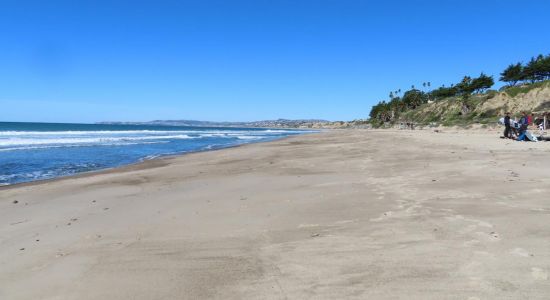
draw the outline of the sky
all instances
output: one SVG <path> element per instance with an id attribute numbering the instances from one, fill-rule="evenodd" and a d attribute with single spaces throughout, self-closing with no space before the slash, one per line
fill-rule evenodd
<path id="1" fill-rule="evenodd" d="M 529 60 L 531 56 L 550 53 L 550 1 L 469 0 L 453 1 L 413 0 L 409 1 L 293 0 L 215 1 L 207 0 L 185 1 L 54 1 L 0 0 L 0 121 L 54 122 L 143 121 L 162 119 L 184 119 L 222 121 L 247 121 L 279 118 L 345 120 L 366 118 L 373 104 L 388 98 L 389 91 L 422 86 L 422 82 L 430 81 L 433 86 L 455 83 L 465 75 L 476 76 L 483 72 L 498 78 L 501 71 L 511 63 Z"/>

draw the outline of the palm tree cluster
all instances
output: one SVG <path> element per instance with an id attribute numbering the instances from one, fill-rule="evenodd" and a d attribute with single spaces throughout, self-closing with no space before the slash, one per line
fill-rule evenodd
<path id="1" fill-rule="evenodd" d="M 480 93 L 485 91 L 494 85 L 494 81 L 492 76 L 487 76 L 482 72 L 478 78 L 472 78 L 466 75 L 458 84 L 453 84 L 449 87 L 442 86 L 431 91 L 427 91 L 431 86 L 430 82 L 422 82 L 423 90 L 416 89 L 413 84 L 410 90 L 404 92 L 403 96 L 400 96 L 402 90 L 398 90 L 390 92 L 388 101 L 384 100 L 373 106 L 369 115 L 371 120 L 384 123 L 396 120 L 400 114 L 406 111 L 415 109 L 430 100 L 435 101 L 440 100 L 444 98 L 456 96 L 462 96 L 465 100 L 473 93 Z"/>
<path id="2" fill-rule="evenodd" d="M 413 87 L 404 93 L 402 97 L 397 95 L 401 93 L 400 89 L 395 92 L 390 92 L 390 100 L 388 101 L 383 100 L 373 107 L 370 113 L 370 118 L 383 122 L 388 122 L 397 118 L 399 114 L 410 109 L 414 109 L 427 102 L 428 100 L 428 94 Z"/>

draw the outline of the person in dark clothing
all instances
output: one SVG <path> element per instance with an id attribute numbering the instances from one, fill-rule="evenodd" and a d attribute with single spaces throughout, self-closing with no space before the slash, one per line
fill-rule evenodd
<path id="1" fill-rule="evenodd" d="M 519 122 L 520 127 L 519 130 L 519 135 L 517 139 L 519 141 L 523 141 L 525 138 L 525 133 L 528 127 L 528 119 L 527 114 L 526 112 L 522 112 L 522 116 Z"/>
<path id="2" fill-rule="evenodd" d="M 522 116 L 519 122 L 520 126 L 520 132 L 524 132 L 528 128 L 529 122 L 528 116 L 526 112 L 524 112 L 523 111 Z"/>
<path id="3" fill-rule="evenodd" d="M 510 123 L 510 114 L 508 111 L 505 115 L 504 120 L 505 129 L 504 132 L 504 137 L 507 138 L 512 138 L 512 131 Z"/>

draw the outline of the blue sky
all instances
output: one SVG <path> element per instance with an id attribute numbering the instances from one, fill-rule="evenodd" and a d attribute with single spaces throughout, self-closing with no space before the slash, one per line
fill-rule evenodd
<path id="1" fill-rule="evenodd" d="M 244 1 L 48 1 L 0 0 L 0 121 L 91 122 L 108 120 L 139 121 L 158 119 L 190 119 L 228 121 L 286 118 L 320 118 L 332 120 L 348 120 L 367 117 L 372 105 L 386 98 L 390 90 L 406 89 L 430 80 L 434 86 L 456 82 L 464 75 L 477 75 L 482 71 L 496 77 L 509 63 L 528 60 L 531 56 L 550 53 L 549 1 L 470 0 L 454 1 L 349 1 L 345 0 L 287 1 L 266 0 Z"/>

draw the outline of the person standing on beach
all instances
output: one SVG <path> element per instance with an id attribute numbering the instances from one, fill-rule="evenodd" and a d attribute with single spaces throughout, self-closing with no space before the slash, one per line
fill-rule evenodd
<path id="1" fill-rule="evenodd" d="M 517 139 L 519 141 L 523 141 L 525 138 L 525 134 L 528 127 L 528 117 L 526 111 L 522 112 L 522 116 L 519 122 L 520 127 L 519 130 L 519 135 Z"/>
<path id="2" fill-rule="evenodd" d="M 504 137 L 507 138 L 512 138 L 512 135 L 510 121 L 510 113 L 508 112 L 506 112 L 504 119 L 505 130 L 504 131 Z"/>

